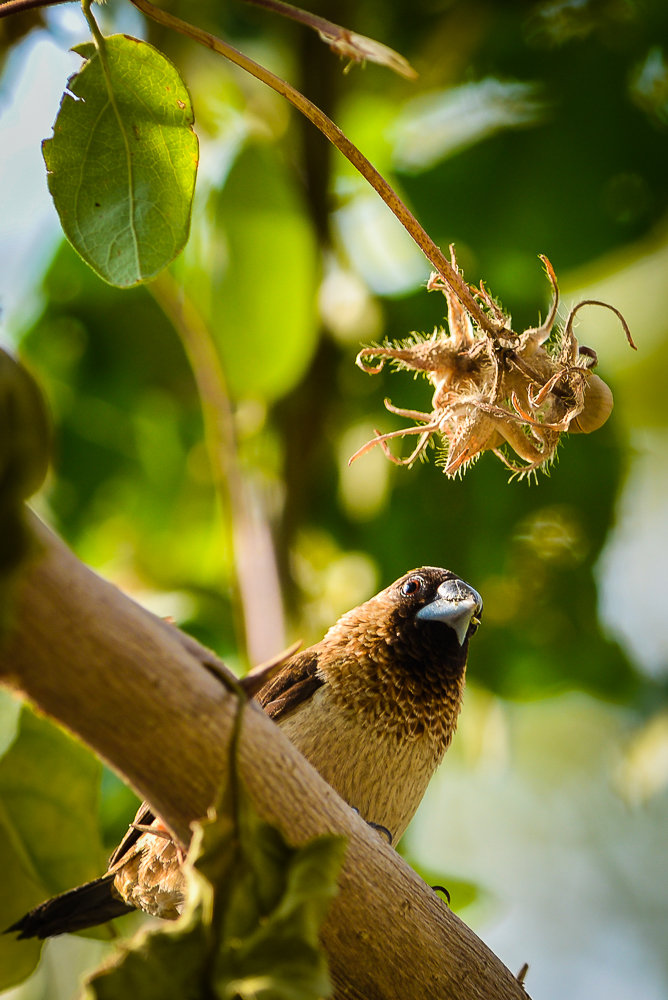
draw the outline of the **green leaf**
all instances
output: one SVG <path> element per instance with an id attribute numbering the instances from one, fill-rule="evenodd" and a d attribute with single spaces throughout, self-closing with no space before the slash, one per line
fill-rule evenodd
<path id="1" fill-rule="evenodd" d="M 230 394 L 236 399 L 260 398 L 273 401 L 289 392 L 303 377 L 317 344 L 318 322 L 316 307 L 317 253 L 310 223 L 293 174 L 273 151 L 252 144 L 245 148 L 232 168 L 221 191 L 213 191 L 206 206 L 200 205 L 190 243 L 174 270 L 213 333 L 221 357 Z"/>
<path id="2" fill-rule="evenodd" d="M 21 714 L 18 736 L 0 761 L 0 863 L 2 867 L 3 888 L 0 894 L 0 931 L 8 926 L 38 903 L 51 896 L 97 876 L 104 870 L 105 860 L 97 825 L 100 764 L 91 753 L 53 724 L 24 708 Z M 40 942 L 17 942 L 14 937 L 0 935 L 0 990 L 24 979 L 38 961 Z"/>
<path id="3" fill-rule="evenodd" d="M 277 398 L 289 391 L 304 374 L 316 345 L 318 330 L 315 295 L 316 283 L 316 251 L 304 208 L 290 173 L 264 150 L 253 148 L 244 151 L 234 166 L 219 197 L 217 207 L 228 245 L 227 268 L 221 277 L 214 294 L 212 324 L 230 386 L 236 399 L 256 394 L 268 399 Z M 254 267 L 248 268 L 248 260 L 254 261 Z"/>
<path id="4" fill-rule="evenodd" d="M 0 758 L 4 754 L 14 741 L 18 733 L 23 702 L 4 688 L 0 688 Z"/>
<path id="5" fill-rule="evenodd" d="M 186 927 L 178 924 L 150 932 L 141 931 L 137 937 L 128 943 L 120 945 L 118 958 L 113 965 L 107 965 L 93 974 L 84 989 L 83 1000 L 125 1000 L 129 997 L 140 997 L 145 1000 L 214 1000 L 215 995 L 203 985 L 203 974 L 208 944 L 205 926 L 201 921 L 195 921 Z"/>
<path id="6" fill-rule="evenodd" d="M 241 881 L 227 915 L 226 930 L 227 945 L 219 955 L 216 971 L 216 986 L 220 997 L 277 1000 L 311 1000 L 331 995 L 331 988 L 326 961 L 318 940 L 318 932 L 336 888 L 336 879 L 343 857 L 343 840 L 335 837 L 319 837 L 296 851 L 289 849 L 276 830 L 267 827 L 267 853 L 258 855 L 258 865 L 247 873 L 244 885 Z M 273 906 L 265 911 L 261 908 L 253 921 L 253 891 L 259 902 L 265 888 L 260 879 L 271 873 L 281 876 L 281 891 Z"/>
<path id="7" fill-rule="evenodd" d="M 2 887 L 0 910 L 0 932 L 11 925 L 18 916 L 27 911 L 35 904 L 37 894 L 36 884 L 27 879 L 5 824 L 0 819 L 0 857 L 3 866 Z M 39 961 L 42 943 L 35 939 L 18 942 L 14 935 L 5 935 L 0 933 L 0 990 L 6 990 L 21 983 L 33 972 Z"/>
<path id="8" fill-rule="evenodd" d="M 123 34 L 105 38 L 103 59 L 93 43 L 81 44 L 74 49 L 87 60 L 79 72 L 71 77 L 61 103 L 52 138 L 42 143 L 49 185 L 65 234 L 76 250 L 102 279 L 122 288 L 152 279 L 180 252 L 187 240 L 198 159 L 198 140 L 192 128 L 193 115 L 189 94 L 175 67 L 151 45 Z"/>
<path id="9" fill-rule="evenodd" d="M 346 842 L 341 837 L 321 836 L 298 848 L 289 847 L 278 830 L 261 820 L 243 787 L 237 787 L 236 826 L 226 814 L 198 825 L 190 854 L 195 856 L 186 911 L 180 920 L 166 928 L 142 933 L 136 941 L 125 946 L 115 965 L 97 971 L 87 985 L 86 1000 L 123 1000 L 128 996 L 141 995 L 144 1000 L 188 1000 L 202 997 L 234 1000 L 319 1000 L 332 994 L 326 961 L 317 936 L 335 888 Z"/>

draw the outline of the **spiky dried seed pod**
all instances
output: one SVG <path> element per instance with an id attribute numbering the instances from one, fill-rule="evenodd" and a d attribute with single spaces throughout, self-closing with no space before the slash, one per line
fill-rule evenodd
<path id="1" fill-rule="evenodd" d="M 590 433 L 604 424 L 613 408 L 611 389 L 592 370 L 598 361 L 594 350 L 579 345 L 573 331 L 574 316 L 583 305 L 599 305 L 610 309 L 619 317 L 631 347 L 635 348 L 628 326 L 618 309 L 597 300 L 586 300 L 573 307 L 562 332 L 549 342 L 557 314 L 559 295 L 555 273 L 547 257 L 541 255 L 554 294 L 546 322 L 519 335 L 512 331 L 510 323 L 482 284 L 474 292 L 491 316 L 493 333 L 481 329 L 441 275 L 432 274 L 426 288 L 444 292 L 448 307 L 448 332 L 437 328 L 429 338 L 415 334 L 405 344 L 367 347 L 360 350 L 355 363 L 370 375 L 379 373 L 388 359 L 395 367 L 425 375 L 434 387 L 430 412 L 400 409 L 386 399 L 384 404 L 390 412 L 416 422 L 413 426 L 376 436 L 351 456 L 350 463 L 378 444 L 393 463 L 411 466 L 424 452 L 435 434 L 444 446 L 444 471 L 449 477 L 461 472 L 487 449 L 493 451 L 515 476 L 522 477 L 552 462 L 562 432 Z M 408 458 L 398 458 L 391 453 L 389 440 L 417 434 L 419 440 Z M 509 447 L 525 464 L 514 463 L 506 452 Z M 457 267 L 453 246 L 449 247 L 453 268 Z M 380 361 L 373 366 L 365 362 L 374 357 Z"/>

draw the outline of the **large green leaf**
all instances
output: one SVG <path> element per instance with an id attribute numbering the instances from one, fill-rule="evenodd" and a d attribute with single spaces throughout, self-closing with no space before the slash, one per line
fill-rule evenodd
<path id="1" fill-rule="evenodd" d="M 53 724 L 36 716 L 27 707 L 22 713 L 17 737 L 0 762 L 0 861 L 3 873 L 3 889 L 0 893 L 0 930 L 5 928 L 42 900 L 97 876 L 104 868 L 104 855 L 97 824 L 100 764 L 86 749 Z M 0 990 L 26 978 L 39 957 L 39 942 L 19 942 L 12 936 L 0 936 Z"/>
<path id="2" fill-rule="evenodd" d="M 0 857 L 3 867 L 0 913 L 1 931 L 11 925 L 19 910 L 28 912 L 38 895 L 38 880 L 32 880 L 26 873 L 6 824 L 0 818 Z M 19 942 L 13 935 L 4 935 L 0 933 L 0 990 L 8 989 L 22 982 L 33 972 L 39 960 L 42 942 L 34 939 Z M 0 810 L 4 813 L 4 808 L 0 804 Z"/>
<path id="3" fill-rule="evenodd" d="M 87 60 L 80 71 L 69 79 L 55 124 L 53 137 L 42 144 L 49 185 L 65 234 L 80 255 L 105 281 L 123 288 L 154 278 L 180 251 L 187 240 L 198 158 L 198 140 L 192 129 L 193 115 L 189 94 L 175 67 L 151 45 L 123 34 L 106 38 L 104 60 L 92 42 L 79 45 L 75 50 Z"/>
<path id="4" fill-rule="evenodd" d="M 205 207 L 201 203 L 189 245 L 175 266 L 175 273 L 211 330 L 220 353 L 230 394 L 236 399 L 259 397 L 271 401 L 284 395 L 302 378 L 317 345 L 318 323 L 316 308 L 316 249 L 305 208 L 292 172 L 277 158 L 259 144 L 250 144 L 243 150 L 230 171 L 222 188 L 212 192 Z"/>
<path id="5" fill-rule="evenodd" d="M 263 845 L 258 839 L 253 842 L 259 849 L 244 878 L 240 878 L 234 885 L 235 892 L 227 914 L 225 946 L 219 954 L 216 972 L 216 986 L 219 996 L 225 1000 L 241 997 L 245 1000 L 316 1000 L 330 995 L 331 988 L 326 961 L 318 940 L 318 931 L 335 891 L 337 874 L 342 860 L 343 840 L 329 836 L 320 837 L 295 850 L 288 847 L 274 828 L 264 826 Z M 275 899 L 262 900 L 273 880 Z"/>

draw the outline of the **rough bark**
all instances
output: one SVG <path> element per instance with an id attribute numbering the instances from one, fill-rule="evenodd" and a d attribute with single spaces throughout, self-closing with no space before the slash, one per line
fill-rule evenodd
<path id="1" fill-rule="evenodd" d="M 121 774 L 187 843 L 192 820 L 205 814 L 225 770 L 235 704 L 234 696 L 214 673 L 224 668 L 207 649 L 146 611 L 82 564 L 48 529 L 30 515 L 40 549 L 25 571 L 16 591 L 14 622 L 0 649 L 0 681 L 22 693 L 45 712 L 68 727 Z M 377 834 L 368 828 L 303 759 L 260 709 L 248 711 L 243 729 L 240 759 L 241 772 L 261 812 L 295 844 L 324 831 L 343 833 L 350 839 L 338 894 L 321 933 L 340 1000 L 429 1000 L 508 1000 L 527 996 L 510 971 Z"/>

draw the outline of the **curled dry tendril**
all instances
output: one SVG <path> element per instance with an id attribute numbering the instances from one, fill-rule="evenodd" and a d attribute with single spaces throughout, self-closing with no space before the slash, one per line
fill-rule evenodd
<path id="1" fill-rule="evenodd" d="M 405 344 L 364 347 L 359 353 L 355 363 L 370 375 L 380 373 L 387 359 L 399 368 L 425 375 L 434 387 L 430 412 L 402 409 L 385 400 L 385 408 L 415 424 L 386 434 L 377 434 L 351 457 L 350 463 L 378 444 L 393 464 L 410 466 L 424 455 L 434 435 L 442 443 L 444 472 L 450 477 L 462 472 L 485 451 L 492 450 L 515 476 L 523 477 L 549 465 L 554 457 L 561 433 L 592 432 L 604 424 L 613 408 L 612 392 L 593 370 L 598 360 L 594 350 L 579 345 L 573 330 L 576 313 L 585 305 L 600 305 L 613 311 L 620 320 L 631 348 L 635 348 L 627 323 L 616 308 L 598 300 L 585 300 L 573 306 L 562 332 L 550 341 L 557 315 L 559 292 L 555 273 L 547 257 L 541 256 L 553 293 L 550 310 L 543 324 L 515 334 L 509 321 L 482 283 L 474 293 L 492 318 L 497 332 L 483 331 L 440 274 L 432 273 L 426 288 L 444 292 L 448 308 L 448 331 L 438 327 L 429 338 L 414 334 Z M 418 439 L 409 456 L 400 459 L 390 449 L 389 441 L 410 436 Z M 452 266 L 457 269 L 454 246 L 449 247 Z M 508 450 L 522 461 L 511 459 Z"/>

